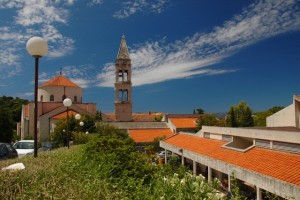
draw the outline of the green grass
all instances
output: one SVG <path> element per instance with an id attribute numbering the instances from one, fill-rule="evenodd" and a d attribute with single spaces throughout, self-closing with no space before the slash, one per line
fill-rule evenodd
<path id="1" fill-rule="evenodd" d="M 119 199 L 120 194 L 112 190 L 108 183 L 100 179 L 99 174 L 100 169 L 97 166 L 85 163 L 82 159 L 83 152 L 83 148 L 82 144 L 77 146 L 73 146 L 69 149 L 65 148 L 61 148 L 50 152 L 39 153 L 37 158 L 33 158 L 32 156 L 10 160 L 0 162 L 0 169 L 14 163 L 22 162 L 25 166 L 25 170 L 15 171 L 0 171 L 0 199 Z"/>

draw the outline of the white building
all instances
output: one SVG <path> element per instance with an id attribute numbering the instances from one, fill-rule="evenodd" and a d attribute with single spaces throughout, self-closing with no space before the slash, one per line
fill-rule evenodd
<path id="1" fill-rule="evenodd" d="M 230 176 L 234 175 L 238 181 L 250 191 L 256 195 L 256 199 L 261 200 L 265 196 L 266 191 L 277 195 L 284 198 L 300 199 L 300 137 L 299 120 L 300 96 L 293 96 L 293 104 L 267 118 L 267 127 L 263 128 L 237 128 L 221 127 L 203 126 L 201 130 L 196 134 L 180 133 L 171 136 L 160 142 L 160 146 L 165 149 L 181 156 L 181 161 L 183 165 L 189 165 L 195 175 L 201 174 L 207 177 L 207 179 L 217 178 L 222 182 L 225 189 L 231 191 Z M 165 157 L 166 162 L 168 157 Z"/>
<path id="2" fill-rule="evenodd" d="M 276 113 L 268 117 L 266 123 L 267 121 L 267 127 L 284 127 L 288 126 L 295 127 L 300 127 L 299 123 L 300 105 L 300 96 L 293 95 L 293 103 Z"/>

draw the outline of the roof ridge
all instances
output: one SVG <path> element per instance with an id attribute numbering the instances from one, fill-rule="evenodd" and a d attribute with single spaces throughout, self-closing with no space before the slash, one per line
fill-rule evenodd
<path id="1" fill-rule="evenodd" d="M 49 80 L 40 86 L 40 87 L 53 86 L 60 86 L 75 87 L 82 88 L 76 84 L 66 77 L 64 75 L 60 74 L 57 76 L 56 76 L 53 78 Z"/>

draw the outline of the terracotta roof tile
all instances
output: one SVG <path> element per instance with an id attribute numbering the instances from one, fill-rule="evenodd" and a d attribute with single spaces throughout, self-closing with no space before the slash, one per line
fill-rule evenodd
<path id="1" fill-rule="evenodd" d="M 226 142 L 192 136 L 190 135 L 178 134 L 163 141 L 169 144 L 197 153 L 241 167 L 250 170 L 284 181 L 300 186 L 300 155 L 293 154 L 276 151 L 272 150 L 264 149 L 256 147 L 246 152 L 240 152 L 228 149 L 221 147 Z"/>
<path id="2" fill-rule="evenodd" d="M 133 122 L 156 122 L 155 117 L 165 115 L 162 113 L 134 113 L 133 112 L 132 117 Z M 102 117 L 103 121 L 110 122 L 116 121 L 116 117 L 114 113 L 110 113 L 108 114 L 102 113 Z"/>
<path id="3" fill-rule="evenodd" d="M 160 137 L 168 137 L 174 134 L 172 132 L 170 129 L 140 129 L 138 130 L 129 130 L 129 134 L 133 139 L 136 142 L 152 142 L 155 138 Z"/>
<path id="4" fill-rule="evenodd" d="M 152 122 L 156 121 L 155 118 L 155 117 L 164 115 L 161 113 L 134 113 L 132 114 L 133 120 L 133 121 L 140 122 Z"/>
<path id="5" fill-rule="evenodd" d="M 67 118 L 67 111 L 63 112 L 59 114 L 52 117 L 52 119 L 60 119 Z M 78 112 L 71 110 L 68 111 L 69 116 L 70 118 L 73 114 L 74 117 L 77 113 L 78 115 Z"/>
<path id="6" fill-rule="evenodd" d="M 195 117 L 193 118 L 169 118 L 169 119 L 176 127 L 177 128 L 195 128 L 197 127 L 196 122 L 196 120 L 199 118 L 195 118 Z"/>
<path id="7" fill-rule="evenodd" d="M 170 118 L 197 118 L 201 115 L 197 114 L 168 114 L 167 117 Z"/>
<path id="8" fill-rule="evenodd" d="M 62 86 L 73 87 L 77 87 L 81 88 L 78 85 L 71 81 L 69 79 L 62 75 L 59 75 L 46 82 L 41 86 L 39 87 L 52 86 Z"/>

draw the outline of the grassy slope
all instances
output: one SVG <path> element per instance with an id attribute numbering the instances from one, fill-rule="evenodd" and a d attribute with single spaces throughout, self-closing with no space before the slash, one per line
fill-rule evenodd
<path id="1" fill-rule="evenodd" d="M 14 163 L 22 162 L 25 166 L 24 170 L 12 172 L 6 171 L 0 171 L 0 199 L 118 199 L 118 193 L 113 193 L 109 190 L 109 186 L 98 177 L 99 169 L 94 168 L 96 166 L 90 166 L 82 162 L 82 150 L 83 146 L 78 146 L 73 146 L 69 149 L 63 148 L 48 152 L 39 153 L 37 158 L 33 158 L 32 156 L 0 162 L 0 169 Z"/>

